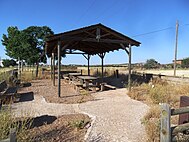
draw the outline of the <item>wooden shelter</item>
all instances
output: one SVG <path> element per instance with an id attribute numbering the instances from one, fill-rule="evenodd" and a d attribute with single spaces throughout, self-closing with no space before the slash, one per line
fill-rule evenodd
<path id="1" fill-rule="evenodd" d="M 129 72 L 128 83 L 130 87 L 131 77 L 131 47 L 134 46 L 139 46 L 140 44 L 141 43 L 116 31 L 112 29 L 101 24 L 96 24 L 90 26 L 70 31 L 50 36 L 47 37 L 46 46 L 46 53 L 48 57 L 51 57 L 51 68 L 53 71 L 53 77 L 54 75 L 54 68 L 55 62 L 54 64 L 55 56 L 59 57 L 58 58 L 58 94 L 60 97 L 60 71 L 61 55 L 64 54 L 82 54 L 88 61 L 88 75 L 89 73 L 89 61 L 91 56 L 93 55 L 97 55 L 101 58 L 102 62 L 102 82 L 103 80 L 103 60 L 105 56 L 105 54 L 111 51 L 122 49 L 126 51 L 126 52 L 129 56 Z M 55 79 L 53 79 L 54 83 Z M 53 63 L 53 68 L 52 66 Z"/>

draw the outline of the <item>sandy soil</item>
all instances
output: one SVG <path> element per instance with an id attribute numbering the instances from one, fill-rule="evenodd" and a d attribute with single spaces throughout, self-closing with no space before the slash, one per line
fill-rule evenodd
<path id="1" fill-rule="evenodd" d="M 173 76 L 174 75 L 174 71 L 172 70 L 160 70 L 156 69 L 158 70 L 151 70 L 137 71 L 138 72 L 144 73 L 142 72 L 148 73 L 157 74 L 168 75 Z M 176 75 L 178 76 L 189 77 L 189 70 L 181 70 L 177 69 L 176 71 Z"/>
<path id="2" fill-rule="evenodd" d="M 145 141 L 145 132 L 144 127 L 141 123 L 141 119 L 145 114 L 149 107 L 138 101 L 132 100 L 126 95 L 127 91 L 125 88 L 114 90 L 99 92 L 90 94 L 88 100 L 88 95 L 85 95 L 87 99 L 82 103 L 78 103 L 78 99 L 80 101 L 77 96 L 81 96 L 83 98 L 84 95 L 78 95 L 69 84 L 65 84 L 62 80 L 62 89 L 61 98 L 57 98 L 57 87 L 52 85 L 52 82 L 49 80 L 36 80 L 29 84 L 25 84 L 25 87 L 21 88 L 19 92 L 21 95 L 20 102 L 15 103 L 12 105 L 13 111 L 16 116 L 22 116 L 23 112 L 29 111 L 28 115 L 36 117 L 46 116 L 47 115 L 59 118 L 52 123 L 45 126 L 36 127 L 34 131 L 36 135 L 36 141 L 40 141 L 43 136 L 48 138 L 52 135 L 55 135 L 52 140 L 57 141 L 73 141 L 71 140 L 67 140 L 65 136 L 71 137 L 75 137 L 75 128 L 69 132 L 70 126 L 63 124 L 67 123 L 64 118 L 66 117 L 71 120 L 70 114 L 78 115 L 79 114 L 85 114 L 91 117 L 91 124 L 87 131 L 79 132 L 79 136 L 74 141 L 86 140 L 88 142 L 107 142 L 105 141 L 136 142 Z M 76 116 L 78 120 L 83 118 Z M 65 130 L 67 134 L 64 135 L 63 130 Z M 65 117 L 61 118 L 64 114 Z M 75 99 L 74 101 L 71 99 Z"/>

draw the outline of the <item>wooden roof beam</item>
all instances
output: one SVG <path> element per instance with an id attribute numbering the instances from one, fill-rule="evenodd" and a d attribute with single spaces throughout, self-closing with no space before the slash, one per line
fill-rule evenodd
<path id="1" fill-rule="evenodd" d="M 130 43 L 136 45 L 132 42 L 128 42 L 128 40 L 122 40 L 108 39 L 100 39 L 99 41 L 94 38 L 89 38 L 77 37 L 69 36 L 71 37 L 65 36 L 64 36 L 60 38 L 60 40 L 65 41 L 82 41 L 95 42 L 110 43 L 115 43 L 119 44 L 122 43 L 126 43 L 126 44 Z"/>

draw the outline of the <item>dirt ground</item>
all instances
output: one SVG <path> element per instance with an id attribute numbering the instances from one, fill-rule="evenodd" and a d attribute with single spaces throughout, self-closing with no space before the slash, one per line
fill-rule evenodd
<path id="1" fill-rule="evenodd" d="M 71 114 L 69 115 L 65 115 L 57 117 L 53 116 L 44 116 L 36 117 L 33 122 L 32 129 L 29 130 L 30 137 L 29 135 L 29 137 L 32 142 L 42 142 L 40 141 L 47 142 L 82 142 L 84 139 L 85 133 L 86 135 L 87 128 L 90 124 L 90 119 L 88 116 L 81 114 Z"/>
<path id="2" fill-rule="evenodd" d="M 87 115 L 75 113 L 76 114 L 64 114 L 64 112 L 62 112 L 63 115 L 58 114 L 55 116 L 42 114 L 37 117 L 34 118 L 34 121 L 32 125 L 32 129 L 29 129 L 29 138 L 31 141 L 38 142 L 42 141 L 47 142 L 79 142 L 84 141 L 84 137 L 87 131 L 87 129 L 90 125 L 90 119 Z M 33 102 L 34 98 L 38 97 L 43 96 L 47 102 L 55 104 L 65 103 L 67 104 L 80 103 L 85 102 L 90 100 L 94 100 L 91 94 L 83 95 L 80 94 L 75 91 L 71 85 L 67 83 L 62 80 L 61 85 L 61 95 L 60 99 L 57 95 L 57 85 L 55 86 L 52 85 L 52 81 L 49 79 L 44 79 L 42 80 L 34 80 L 30 83 L 24 83 L 18 92 L 20 95 L 20 100 L 14 105 L 16 106 L 18 105 L 21 111 L 19 104 L 25 104 L 31 102 Z M 54 108 L 53 110 L 56 115 L 56 111 Z"/>
<path id="3" fill-rule="evenodd" d="M 29 90 L 32 91 L 36 95 L 41 95 L 45 98 L 47 102 L 52 103 L 63 103 L 70 104 L 86 102 L 94 99 L 92 95 L 89 93 L 84 92 L 79 94 L 74 88 L 71 84 L 67 83 L 63 80 L 61 82 L 61 95 L 62 96 L 58 97 L 57 88 L 57 81 L 53 87 L 52 81 L 49 79 L 44 79 L 42 80 L 34 80 L 30 83 L 32 83 L 32 85 Z"/>

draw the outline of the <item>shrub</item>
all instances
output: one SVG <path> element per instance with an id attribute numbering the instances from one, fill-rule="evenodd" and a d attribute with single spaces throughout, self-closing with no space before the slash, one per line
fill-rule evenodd
<path id="1" fill-rule="evenodd" d="M 158 68 L 160 64 L 154 59 L 148 59 L 144 65 L 144 68 L 149 69 L 154 68 Z"/>

